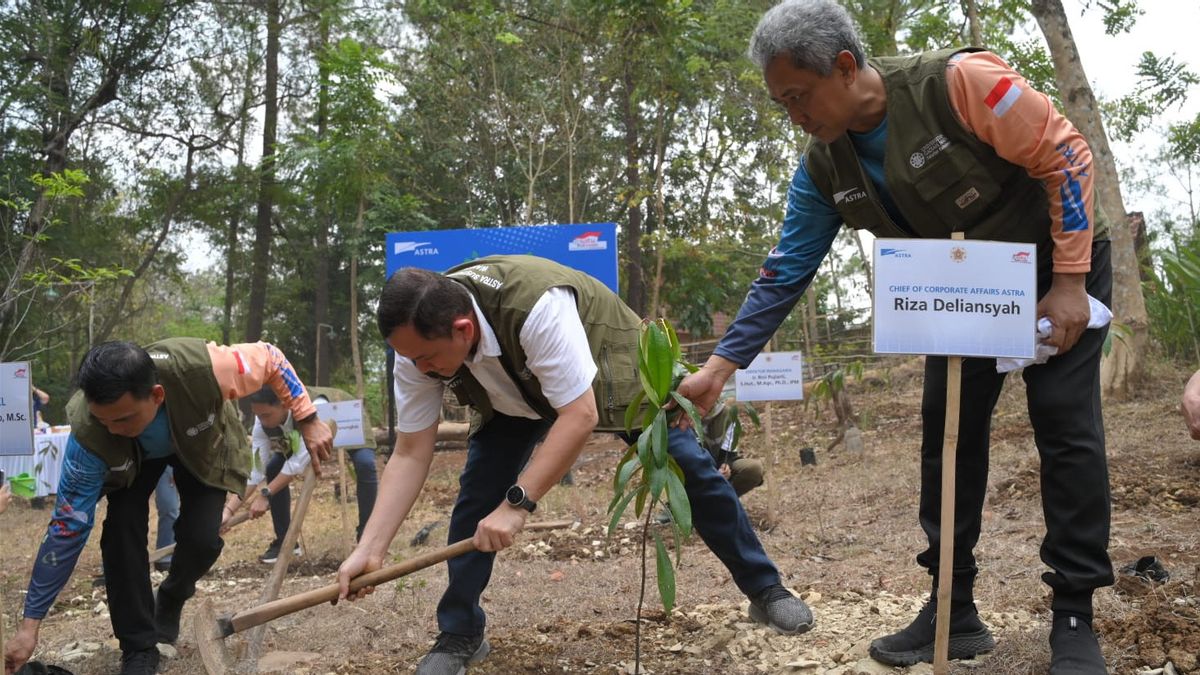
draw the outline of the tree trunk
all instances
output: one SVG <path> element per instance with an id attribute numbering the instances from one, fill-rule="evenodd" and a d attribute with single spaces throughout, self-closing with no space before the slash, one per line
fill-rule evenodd
<path id="1" fill-rule="evenodd" d="M 315 324 L 315 359 L 313 379 L 316 386 L 328 386 L 330 379 L 329 374 L 331 367 L 331 339 L 321 339 L 323 326 L 330 324 L 329 235 L 332 218 L 331 198 L 325 194 L 317 204 L 317 221 L 313 267 L 314 277 L 313 319 Z M 324 60 L 320 57 L 318 65 L 319 77 L 317 115 L 317 140 L 320 145 L 327 137 L 328 118 L 329 72 Z M 330 28 L 327 12 L 322 12 L 320 25 L 319 48 L 322 52 L 328 48 Z"/>
<path id="2" fill-rule="evenodd" d="M 626 284 L 626 302 L 631 309 L 640 316 L 645 316 L 646 304 L 642 265 L 641 237 L 642 229 L 641 194 L 639 160 L 639 120 L 634 90 L 635 86 L 631 63 L 626 63 L 623 74 L 621 96 L 625 149 L 625 168 L 627 219 L 627 226 L 625 234 L 626 256 L 624 271 Z"/>
<path id="3" fill-rule="evenodd" d="M 976 0 L 963 0 L 964 9 L 968 20 L 968 24 L 971 41 L 971 45 L 984 48 L 984 44 L 978 10 L 978 5 Z"/>
<path id="4" fill-rule="evenodd" d="M 1068 117 L 1088 141 L 1093 157 L 1094 186 L 1098 220 L 1101 210 L 1111 226 L 1110 231 L 1113 272 L 1113 303 L 1114 323 L 1125 328 L 1119 333 L 1113 333 L 1112 348 L 1108 356 L 1103 359 L 1101 369 L 1102 390 L 1107 395 L 1128 396 L 1137 385 L 1144 367 L 1141 356 L 1146 346 L 1149 323 L 1130 229 L 1125 226 L 1126 212 L 1120 189 L 1119 177 L 1100 114 L 1100 110 L 1083 68 L 1061 0 L 1032 0 L 1031 8 L 1047 41 L 1055 67 L 1056 78 Z"/>
<path id="5" fill-rule="evenodd" d="M 270 251 L 272 236 L 272 216 L 275 185 L 275 157 L 278 116 L 278 60 L 280 48 L 281 21 L 279 0 L 266 0 L 267 44 L 265 59 L 264 115 L 263 130 L 263 148 L 259 174 L 259 190 L 257 204 L 249 299 L 245 340 L 251 342 L 259 340 L 262 335 L 270 261 Z"/>
<path id="6" fill-rule="evenodd" d="M 356 384 L 356 397 L 360 400 L 365 400 L 365 388 L 363 368 L 357 330 L 358 310 L 357 265 L 357 249 L 351 251 L 350 268 L 349 335 L 350 339 Z M 358 206 L 355 223 L 355 241 L 360 239 L 365 208 L 366 196 L 364 192 L 359 197 Z"/>

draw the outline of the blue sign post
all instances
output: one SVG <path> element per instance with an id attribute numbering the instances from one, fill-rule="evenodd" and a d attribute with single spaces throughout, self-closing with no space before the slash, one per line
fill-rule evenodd
<path id="1" fill-rule="evenodd" d="M 441 272 L 456 265 L 489 255 L 516 254 L 533 255 L 549 259 L 593 276 L 618 293 L 618 254 L 615 223 L 583 224 L 550 225 L 387 233 L 386 238 L 386 272 L 389 277 L 401 267 L 415 267 Z"/>

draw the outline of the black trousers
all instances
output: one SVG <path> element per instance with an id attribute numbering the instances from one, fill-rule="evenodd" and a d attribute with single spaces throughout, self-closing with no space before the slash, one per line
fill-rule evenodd
<path id="1" fill-rule="evenodd" d="M 114 632 L 123 651 L 153 648 L 156 643 L 154 600 L 150 582 L 147 542 L 150 497 L 165 467 L 171 465 L 180 497 L 180 513 L 175 525 L 176 547 L 168 575 L 157 590 L 165 601 L 181 605 L 194 594 L 196 581 L 206 573 L 219 556 L 224 544 L 218 533 L 226 491 L 203 484 L 173 456 L 168 458 L 144 461 L 132 486 L 107 494 L 107 512 L 101 536 L 101 550 L 110 604 L 109 609 Z"/>
<path id="2" fill-rule="evenodd" d="M 1108 555 L 1111 504 L 1100 396 L 1099 363 L 1107 328 L 1087 330 L 1071 351 L 1022 370 L 1027 389 L 1027 406 L 1041 463 L 1041 489 L 1046 532 L 1040 551 L 1042 561 L 1051 568 L 1042 578 L 1054 591 L 1053 610 L 1090 616 L 1092 590 L 1114 583 L 1111 561 Z M 979 538 L 988 477 L 990 420 L 1006 375 L 995 372 L 995 359 L 963 358 L 959 430 L 957 448 L 952 603 L 973 603 L 973 583 L 978 570 L 973 550 Z M 947 358 L 927 356 L 922 407 L 920 522 L 930 546 L 916 558 L 936 579 L 939 563 L 942 450 L 945 423 Z M 1093 244 L 1092 269 L 1087 278 L 1087 293 L 1111 307 L 1111 269 L 1109 241 L 1098 241 Z M 1039 297 L 1049 289 L 1050 270 L 1039 271 Z"/>

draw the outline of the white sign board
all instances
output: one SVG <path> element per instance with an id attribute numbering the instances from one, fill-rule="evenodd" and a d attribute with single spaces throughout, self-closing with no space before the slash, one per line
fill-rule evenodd
<path id="1" fill-rule="evenodd" d="M 741 402 L 760 401 L 803 400 L 803 382 L 802 361 L 801 352 L 763 352 L 758 355 L 747 368 L 736 371 L 736 399 Z"/>
<path id="2" fill-rule="evenodd" d="M 356 448 L 361 447 L 373 447 L 373 442 L 369 444 L 365 442 L 362 409 L 363 401 L 357 400 L 334 402 L 319 402 L 315 404 L 319 419 L 324 420 L 335 420 L 337 427 L 333 443 L 334 447 Z"/>
<path id="3" fill-rule="evenodd" d="M 32 387 L 30 377 L 30 367 L 28 362 L 0 363 L 0 456 L 34 455 L 32 400 Z"/>
<path id="4" fill-rule="evenodd" d="M 1037 248 L 1032 244 L 964 240 L 912 239 L 877 239 L 874 243 L 874 346 L 877 353 L 1026 358 L 1035 357 Z"/>

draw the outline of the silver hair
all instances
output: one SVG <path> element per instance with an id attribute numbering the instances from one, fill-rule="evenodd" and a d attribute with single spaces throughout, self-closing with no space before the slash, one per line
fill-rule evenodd
<path id="1" fill-rule="evenodd" d="M 794 66 L 824 77 L 831 73 L 836 56 L 843 50 L 850 51 L 860 68 L 865 65 L 865 54 L 860 37 L 852 19 L 844 7 L 832 0 L 784 0 L 765 13 L 760 20 L 750 40 L 748 56 L 762 70 L 774 57 L 788 53 Z"/>

